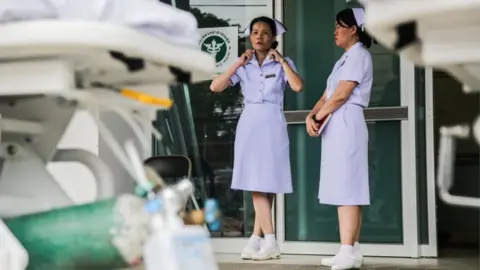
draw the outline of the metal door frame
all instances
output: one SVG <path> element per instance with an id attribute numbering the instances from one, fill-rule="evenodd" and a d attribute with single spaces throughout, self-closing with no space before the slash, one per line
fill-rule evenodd
<path id="1" fill-rule="evenodd" d="M 435 138 L 434 134 L 435 130 L 434 125 L 434 108 L 433 101 L 434 103 L 433 82 L 433 68 L 425 68 L 425 117 L 426 139 L 426 158 L 427 180 L 427 186 L 426 184 L 427 192 L 428 238 L 428 244 L 422 244 L 420 252 L 422 257 L 438 257 L 437 227 L 436 200 L 435 163 Z"/>

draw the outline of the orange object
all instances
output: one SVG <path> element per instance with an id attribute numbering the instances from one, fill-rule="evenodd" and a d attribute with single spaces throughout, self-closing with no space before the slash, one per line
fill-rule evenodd
<path id="1" fill-rule="evenodd" d="M 158 98 L 146 93 L 139 92 L 131 89 L 124 88 L 121 90 L 121 94 L 126 97 L 137 100 L 145 104 L 155 105 L 164 107 L 169 108 L 173 105 L 173 101 L 170 99 L 162 98 Z"/>
<path id="2" fill-rule="evenodd" d="M 192 223 L 197 224 L 203 224 L 204 222 L 204 215 L 203 211 L 201 211 L 195 210 L 197 211 L 192 211 L 190 214 L 190 218 L 192 222 Z"/>

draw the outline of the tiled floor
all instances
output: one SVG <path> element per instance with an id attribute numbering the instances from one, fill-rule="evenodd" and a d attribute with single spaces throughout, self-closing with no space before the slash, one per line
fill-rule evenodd
<path id="1" fill-rule="evenodd" d="M 478 255 L 470 254 L 461 257 L 438 259 L 408 259 L 386 258 L 365 258 L 365 265 L 361 268 L 367 270 L 371 269 L 380 270 L 424 270 L 428 269 L 451 270 L 479 270 L 479 262 Z M 329 267 L 321 267 L 319 264 L 321 256 L 288 256 L 284 255 L 281 259 L 273 261 L 263 262 L 242 261 L 238 259 L 238 255 L 230 254 L 217 255 L 217 260 L 220 266 L 220 270 L 329 270 Z"/>

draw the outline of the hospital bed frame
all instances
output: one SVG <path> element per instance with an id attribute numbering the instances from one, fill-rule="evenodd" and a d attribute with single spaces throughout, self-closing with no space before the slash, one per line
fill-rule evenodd
<path id="1" fill-rule="evenodd" d="M 0 184 L 0 218 L 22 215 L 73 205 L 73 201 L 61 188 L 46 168 L 47 163 L 61 161 L 77 161 L 89 167 L 97 181 L 97 200 L 114 196 L 115 182 L 109 169 L 97 156 L 87 151 L 78 149 L 56 149 L 59 142 L 77 109 L 94 109 L 105 104 L 121 108 L 129 112 L 165 109 L 130 99 L 120 94 L 118 89 L 134 89 L 161 98 L 169 98 L 169 85 L 177 83 L 193 83 L 208 79 L 214 72 L 214 59 L 197 48 L 181 46 L 125 26 L 96 22 L 76 21 L 39 20 L 0 24 L 0 157 L 1 161 Z"/>

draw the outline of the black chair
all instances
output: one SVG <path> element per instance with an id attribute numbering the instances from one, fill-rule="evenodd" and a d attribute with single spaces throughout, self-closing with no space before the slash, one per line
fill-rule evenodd
<path id="1" fill-rule="evenodd" d="M 182 178 L 186 178 L 191 179 L 192 169 L 192 163 L 190 159 L 186 156 L 180 155 L 172 155 L 170 156 L 157 156 L 151 157 L 145 160 L 144 164 L 152 168 L 169 184 L 175 183 L 178 179 Z"/>
<path id="2" fill-rule="evenodd" d="M 179 179 L 184 178 L 191 180 L 192 172 L 192 164 L 191 160 L 187 156 L 179 155 L 171 155 L 169 156 L 157 156 L 151 157 L 145 160 L 144 164 L 150 167 L 155 170 L 155 172 L 161 176 L 167 184 L 175 184 Z M 191 198 L 194 208 L 198 210 L 201 209 L 194 195 L 192 195 Z M 187 209 L 192 207 L 191 205 L 187 205 Z"/>

